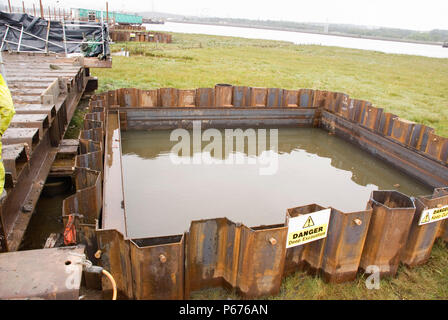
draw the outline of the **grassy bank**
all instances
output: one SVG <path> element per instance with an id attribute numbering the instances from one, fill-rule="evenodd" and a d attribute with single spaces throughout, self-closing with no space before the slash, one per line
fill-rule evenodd
<path id="1" fill-rule="evenodd" d="M 121 57 L 113 57 L 113 69 L 95 69 L 92 73 L 100 78 L 100 90 L 108 90 L 124 87 L 153 88 L 164 87 L 192 88 L 213 86 L 217 83 L 226 83 L 251 86 L 290 88 L 310 88 L 345 92 L 355 98 L 368 100 L 376 105 L 407 119 L 434 127 L 439 134 L 448 136 L 448 59 L 441 59 L 404 55 L 394 55 L 377 52 L 311 45 L 301 46 L 283 42 L 200 35 L 173 34 L 173 44 L 135 43 L 120 43 L 113 46 L 114 52 L 124 48 L 141 56 Z"/>
<path id="2" fill-rule="evenodd" d="M 322 300 L 349 299 L 363 300 L 367 299 L 396 300 L 401 300 L 414 299 L 418 300 L 433 299 L 448 299 L 448 268 L 446 267 L 448 263 L 448 250 L 445 245 L 440 240 L 434 247 L 430 259 L 425 265 L 409 269 L 401 265 L 396 278 L 381 279 L 379 289 L 367 289 L 366 284 L 366 275 L 361 275 L 353 282 L 338 284 L 327 284 L 319 278 L 309 276 L 302 272 L 298 272 L 290 276 L 283 280 L 279 295 L 271 297 L 262 297 L 262 299 L 287 299 L 291 300 L 300 299 L 318 299 Z M 234 292 L 223 289 L 207 289 L 192 294 L 192 299 L 242 299 Z"/>
<path id="3" fill-rule="evenodd" d="M 189 35 L 173 34 L 173 44 L 135 43 L 121 43 L 113 46 L 113 51 L 124 49 L 131 52 L 131 57 L 113 57 L 113 69 L 93 69 L 92 74 L 99 77 L 100 91 L 111 90 L 123 87 L 151 88 L 166 87 L 189 88 L 210 87 L 218 83 L 228 83 L 238 85 L 287 88 L 309 88 L 345 92 L 355 98 L 368 100 L 381 107 L 402 117 L 434 127 L 437 133 L 448 137 L 448 60 L 404 55 L 393 55 L 377 52 L 318 46 L 300 46 L 282 42 L 199 35 Z M 423 266 L 410 269 L 400 267 L 398 278 L 382 279 L 380 290 L 367 290 L 364 279 L 361 275 L 355 282 L 338 285 L 327 284 L 318 278 L 308 276 L 299 272 L 283 281 L 280 294 L 272 299 L 448 299 L 448 249 L 439 241 L 434 247 L 430 261 Z M 237 294 L 221 289 L 212 289 L 194 293 L 193 299 L 238 299 Z"/>

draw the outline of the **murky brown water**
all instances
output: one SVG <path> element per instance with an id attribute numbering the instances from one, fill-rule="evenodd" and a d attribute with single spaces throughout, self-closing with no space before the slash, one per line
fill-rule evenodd
<path id="1" fill-rule="evenodd" d="M 53 233 L 62 234 L 64 227 L 62 219 L 62 204 L 65 198 L 73 194 L 73 191 L 68 190 L 60 194 L 52 195 L 42 194 L 37 203 L 35 211 L 31 219 L 26 232 L 25 233 L 23 241 L 21 245 L 20 250 L 42 249 L 43 248 L 48 237 Z"/>
<path id="2" fill-rule="evenodd" d="M 123 167 L 128 236 L 134 238 L 148 237 L 178 234 L 187 230 L 192 220 L 221 217 L 250 226 L 284 223 L 287 208 L 315 203 L 325 206 L 331 206 L 347 212 L 365 209 L 371 191 L 396 189 L 408 195 L 422 195 L 431 194 L 432 190 L 349 143 L 322 130 L 296 128 L 298 129 L 279 129 L 278 142 L 278 171 L 273 175 L 259 175 L 259 168 L 267 166 L 262 164 L 248 164 L 246 153 L 243 164 L 228 165 L 224 164 L 174 164 L 170 158 L 170 150 L 177 142 L 169 141 L 171 131 L 128 131 L 122 133 Z M 223 156 L 229 158 L 229 151 Z M 255 160 L 260 157 L 250 157 Z"/>

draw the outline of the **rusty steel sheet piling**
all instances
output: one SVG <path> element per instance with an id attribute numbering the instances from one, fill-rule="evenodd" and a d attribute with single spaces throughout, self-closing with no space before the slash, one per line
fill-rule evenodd
<path id="1" fill-rule="evenodd" d="M 172 236 L 142 239 L 134 239 L 130 240 L 130 250 L 132 270 L 133 288 L 133 294 L 134 298 L 139 300 L 146 299 L 183 299 L 184 297 L 184 235 Z"/>
<path id="2" fill-rule="evenodd" d="M 400 143 L 400 141 L 392 139 L 381 134 L 377 134 L 355 123 L 333 114 L 327 111 L 323 111 L 321 115 L 320 126 L 326 130 L 334 133 L 338 136 L 360 147 L 376 157 L 381 159 L 389 163 L 407 174 L 429 186 L 436 188 L 448 185 L 448 172 L 446 164 L 441 163 L 429 154 L 420 152 Z"/>
<path id="3" fill-rule="evenodd" d="M 322 276 L 324 280 L 336 283 L 353 280 L 359 270 L 365 270 L 368 265 L 378 265 L 382 275 L 394 275 L 401 257 L 405 257 L 407 245 L 427 251 L 426 240 L 438 237 L 448 237 L 446 221 L 434 224 L 429 236 L 414 232 L 412 228 L 421 204 L 428 207 L 448 196 L 445 189 L 448 182 L 445 138 L 434 135 L 434 130 L 425 126 L 405 121 L 363 100 L 352 99 L 344 93 L 306 89 L 292 90 L 238 86 L 219 84 L 212 88 L 186 89 L 162 88 L 153 90 L 121 89 L 92 96 L 90 107 L 93 114 L 86 117 L 85 128 L 80 134 L 81 142 L 82 153 L 91 154 L 104 147 L 105 154 L 104 165 L 103 211 L 97 224 L 96 235 L 100 254 L 99 262 L 116 277 L 119 290 L 126 298 L 145 299 L 176 299 L 189 298 L 192 291 L 213 287 L 234 288 L 245 298 L 276 294 L 280 288 L 281 278 L 299 270 Z M 365 210 L 346 213 L 332 208 L 327 238 L 286 250 L 287 224 L 283 224 L 250 228 L 224 218 L 193 221 L 185 234 L 167 237 L 132 239 L 127 238 L 121 160 L 121 144 L 120 129 L 157 129 L 182 127 L 190 128 L 193 120 L 201 120 L 204 128 L 208 127 L 285 125 L 318 126 L 335 134 L 388 162 L 430 186 L 439 187 L 431 197 L 419 197 L 414 204 L 412 199 L 396 191 L 373 191 Z M 287 217 L 318 211 L 324 207 L 315 204 L 287 210 Z M 85 159 L 87 169 L 96 166 L 94 159 Z M 103 290 L 110 291 L 110 285 L 103 281 Z M 95 111 L 106 112 L 104 116 L 94 115 Z M 412 254 L 419 257 L 418 250 L 412 248 Z"/>
<path id="4" fill-rule="evenodd" d="M 412 134 L 410 139 L 409 146 L 419 151 L 424 152 L 426 151 L 426 147 L 428 143 L 429 135 L 429 133 L 434 133 L 434 129 L 421 124 L 415 124 L 413 128 Z"/>
<path id="5" fill-rule="evenodd" d="M 195 98 L 196 94 L 195 90 L 179 90 L 178 93 L 178 107 L 195 107 Z"/>
<path id="6" fill-rule="evenodd" d="M 378 267 L 381 276 L 395 276 L 400 260 L 401 253 L 404 250 L 416 209 L 414 203 L 411 198 L 397 191 L 373 191 L 370 198 L 369 202 L 373 210 L 369 227 L 360 264 L 360 268 L 365 271 L 372 265 Z"/>
<path id="7" fill-rule="evenodd" d="M 284 88 L 283 93 L 282 102 L 282 106 L 287 107 L 298 107 L 299 105 L 299 90 L 285 90 Z"/>
<path id="8" fill-rule="evenodd" d="M 448 161 L 448 140 L 447 138 L 438 136 L 433 133 L 429 133 L 428 136 L 428 140 L 426 148 L 426 153 L 430 155 L 434 158 L 441 161 L 441 162 L 446 164 Z"/>
<path id="9" fill-rule="evenodd" d="M 447 248 L 448 246 L 448 219 L 445 219 L 440 226 L 439 230 L 436 237 L 440 238 L 447 243 Z M 434 190 L 433 197 L 436 198 L 448 196 L 448 187 L 444 187 L 446 188 L 437 188 Z"/>
<path id="10" fill-rule="evenodd" d="M 315 114 L 315 109 L 311 108 L 284 108 L 246 107 L 222 108 L 146 108 L 126 108 L 126 128 L 131 130 L 171 129 L 180 127 L 185 128 L 192 128 L 193 121 L 201 121 L 202 128 L 227 128 L 230 122 L 236 127 L 240 126 L 245 127 L 249 126 L 254 127 L 312 127 Z M 122 110 L 125 108 L 116 108 L 116 110 Z"/>
<path id="11" fill-rule="evenodd" d="M 415 201 L 416 207 L 416 213 L 414 217 L 405 248 L 401 257 L 401 261 L 407 266 L 411 267 L 423 264 L 428 260 L 434 243 L 436 239 L 441 233 L 440 231 L 443 230 L 444 224 L 447 220 L 442 220 L 422 225 L 419 224 L 423 210 L 435 208 L 448 205 L 448 188 L 437 188 L 431 196 L 423 196 L 417 197 Z"/>
<path id="12" fill-rule="evenodd" d="M 206 288 L 228 285 L 232 287 L 236 287 L 236 282 L 240 245 L 239 247 L 241 231 L 240 225 L 236 224 L 225 218 L 208 220 L 192 221 L 190 227 L 189 231 L 186 236 L 185 265 L 185 297 L 189 296 L 191 292 Z"/>
<path id="13" fill-rule="evenodd" d="M 299 90 L 299 107 L 305 107 L 309 108 L 313 106 L 314 100 L 314 93 L 315 91 L 311 89 L 303 89 Z"/>
<path id="14" fill-rule="evenodd" d="M 251 88 L 250 102 L 250 106 L 255 107 L 265 107 L 267 104 L 267 89 L 265 88 L 258 88 L 255 87 Z"/>
<path id="15" fill-rule="evenodd" d="M 138 105 L 144 107 L 154 107 L 159 105 L 158 95 L 158 91 L 156 90 L 140 90 L 140 93 L 138 101 L 139 101 Z"/>
<path id="16" fill-rule="evenodd" d="M 215 98 L 214 89 L 212 88 L 198 88 L 196 91 L 196 98 L 195 100 L 198 107 L 207 107 L 214 106 L 215 104 Z"/>
<path id="17" fill-rule="evenodd" d="M 102 171 L 103 165 L 103 152 L 101 151 L 94 151 L 96 152 L 91 152 L 84 154 L 78 155 L 75 160 L 75 163 L 77 167 L 88 168 L 98 171 Z"/>
<path id="18" fill-rule="evenodd" d="M 281 106 L 282 100 L 282 89 L 276 88 L 268 88 L 267 91 L 267 98 L 266 107 L 271 108 L 273 108 Z"/>
<path id="19" fill-rule="evenodd" d="M 399 118 L 396 118 L 392 120 L 392 128 L 390 134 L 388 134 L 392 139 L 397 141 L 404 145 L 408 145 L 410 141 L 413 128 L 414 128 L 415 123 L 410 121 Z"/>
<path id="20" fill-rule="evenodd" d="M 361 125 L 369 129 L 374 131 L 378 130 L 380 124 L 381 116 L 383 112 L 383 109 L 374 107 L 372 106 L 367 106 L 365 107 L 365 111 L 362 116 L 362 117 L 359 122 L 360 124 Z"/>
<path id="21" fill-rule="evenodd" d="M 238 262 L 237 281 L 236 285 L 238 292 L 247 298 L 252 298 L 261 296 L 278 294 L 280 288 L 284 267 L 286 248 L 287 226 L 283 225 L 262 226 L 249 228 L 242 225 L 240 240 L 240 250 Z"/>
<path id="22" fill-rule="evenodd" d="M 129 240 L 126 240 L 122 233 L 121 233 L 116 230 L 109 230 L 98 228 L 96 232 L 98 241 L 98 250 L 100 250 L 101 254 L 99 261 L 101 266 L 110 272 L 116 281 L 117 289 L 122 296 L 129 298 L 133 298 L 132 266 L 130 256 L 130 247 Z M 107 279 L 103 279 L 102 284 L 102 290 L 107 293 L 112 290 L 111 284 Z"/>
<path id="23" fill-rule="evenodd" d="M 159 92 L 160 92 L 160 98 L 161 106 L 164 107 L 173 107 L 178 106 L 178 98 L 177 89 L 171 88 L 161 88 Z"/>
<path id="24" fill-rule="evenodd" d="M 283 270 L 286 242 L 287 227 L 283 225 L 265 226 L 249 228 L 243 225 L 234 223 L 225 218 L 196 221 L 193 221 L 187 234 L 185 262 L 185 298 L 189 297 L 191 292 L 210 287 L 223 287 L 236 288 L 240 294 L 247 298 L 278 293 L 280 287 Z"/>
<path id="25" fill-rule="evenodd" d="M 63 216 L 67 217 L 72 214 L 82 215 L 83 216 L 82 220 L 91 223 L 95 224 L 99 217 L 102 205 L 101 206 L 102 198 L 102 187 L 101 174 L 99 171 L 95 171 L 83 168 L 76 168 L 76 184 L 77 190 L 75 194 L 63 200 Z"/>
<path id="26" fill-rule="evenodd" d="M 101 142 L 97 142 L 89 139 L 90 140 L 83 139 L 79 139 L 80 150 L 81 154 L 85 154 L 93 152 L 101 151 L 103 150 Z"/>
<path id="27" fill-rule="evenodd" d="M 363 211 L 347 213 L 331 208 L 331 213 L 328 232 L 325 245 L 321 266 L 321 275 L 326 282 L 339 283 L 355 280 L 362 254 L 369 226 L 372 212 L 370 205 L 367 205 L 367 209 Z"/>
<path id="28" fill-rule="evenodd" d="M 218 107 L 232 107 L 233 86 L 228 84 L 217 84 L 215 87 L 214 91 L 215 95 L 215 106 Z"/>
<path id="29" fill-rule="evenodd" d="M 242 107 L 249 106 L 250 104 L 251 96 L 251 92 L 250 87 L 242 86 L 234 86 L 233 88 L 232 105 L 235 107 Z"/>
<path id="30" fill-rule="evenodd" d="M 138 94 L 139 89 L 131 88 L 126 88 L 122 89 L 117 89 L 122 91 L 118 94 L 118 104 L 123 107 L 130 106 L 134 106 L 138 104 L 138 97 L 137 92 Z"/>
<path id="31" fill-rule="evenodd" d="M 386 136 L 390 136 L 392 131 L 392 127 L 394 122 L 394 120 L 398 118 L 399 117 L 391 113 L 382 113 L 380 120 L 378 131 L 383 135 Z"/>
<path id="32" fill-rule="evenodd" d="M 81 129 L 80 133 L 79 139 L 91 140 L 97 142 L 102 142 L 104 139 L 104 135 L 103 128 L 94 128 L 96 129 L 82 130 Z"/>

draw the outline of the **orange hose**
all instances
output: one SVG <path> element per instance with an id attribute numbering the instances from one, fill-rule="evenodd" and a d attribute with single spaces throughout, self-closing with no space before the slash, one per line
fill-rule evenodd
<path id="1" fill-rule="evenodd" d="M 103 269 L 102 272 L 110 281 L 112 285 L 113 291 L 113 295 L 112 300 L 116 300 L 117 298 L 117 290 L 116 283 L 112 275 L 107 271 Z"/>

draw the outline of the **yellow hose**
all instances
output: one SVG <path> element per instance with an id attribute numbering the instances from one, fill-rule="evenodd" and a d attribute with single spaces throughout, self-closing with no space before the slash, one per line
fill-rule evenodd
<path id="1" fill-rule="evenodd" d="M 110 281 L 112 285 L 113 291 L 113 295 L 112 300 L 116 300 L 117 298 L 117 290 L 116 283 L 112 275 L 107 271 L 103 269 L 102 272 Z"/>

